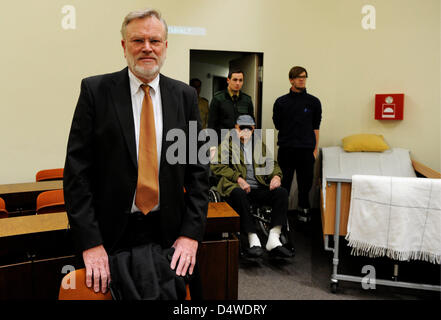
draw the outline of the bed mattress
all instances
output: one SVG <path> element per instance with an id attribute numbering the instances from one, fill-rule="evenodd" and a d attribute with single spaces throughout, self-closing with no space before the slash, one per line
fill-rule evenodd
<path id="1" fill-rule="evenodd" d="M 352 175 L 370 175 L 383 176 L 406 177 L 416 177 L 412 164 L 409 150 L 401 148 L 394 148 L 381 152 L 345 152 L 342 147 L 337 146 L 322 148 L 322 155 L 323 159 L 322 166 L 322 176 L 323 208 L 326 208 L 326 188 L 327 178 L 333 178 L 352 179 Z"/>

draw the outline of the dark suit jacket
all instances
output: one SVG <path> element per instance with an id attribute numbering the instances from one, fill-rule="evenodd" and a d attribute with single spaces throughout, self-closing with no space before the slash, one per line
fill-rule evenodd
<path id="1" fill-rule="evenodd" d="M 64 172 L 64 194 L 69 223 L 79 250 L 83 251 L 101 244 L 110 252 L 123 233 L 132 204 L 137 182 L 137 165 L 135 133 L 128 73 L 127 68 L 117 72 L 83 79 L 79 98 L 73 118 L 68 144 Z M 161 75 L 159 84 L 161 92 L 163 117 L 163 136 L 159 180 L 160 193 L 162 246 L 171 246 L 180 235 L 202 241 L 208 204 L 208 166 L 200 164 L 169 164 L 166 160 L 166 150 L 175 141 L 166 141 L 167 131 L 173 128 L 179 128 L 185 131 L 188 140 L 189 121 L 194 120 L 198 121 L 198 133 L 201 127 L 196 90 L 181 82 Z M 185 186 L 186 193 L 182 192 Z"/>

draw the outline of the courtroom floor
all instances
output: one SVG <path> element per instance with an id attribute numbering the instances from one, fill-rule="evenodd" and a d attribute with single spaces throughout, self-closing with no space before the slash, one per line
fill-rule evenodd
<path id="1" fill-rule="evenodd" d="M 376 285 L 375 289 L 365 290 L 359 283 L 345 282 L 339 281 L 337 293 L 331 293 L 330 286 L 330 278 L 332 270 L 332 253 L 324 250 L 323 237 L 321 231 L 320 211 L 314 211 L 312 221 L 308 224 L 297 222 L 293 215 L 289 216 L 290 225 L 294 225 L 294 237 L 296 254 L 294 258 L 286 259 L 272 259 L 266 255 L 258 259 L 249 259 L 245 257 L 240 257 L 239 264 L 239 277 L 238 296 L 239 300 L 440 300 L 441 296 L 439 292 L 391 287 Z M 373 265 L 378 279 L 385 279 L 390 280 L 393 272 L 393 261 L 386 258 L 369 259 L 369 258 L 351 256 L 345 240 L 341 236 L 340 273 L 364 277 L 361 271 L 364 265 Z M 399 281 L 415 282 L 439 285 L 441 276 L 440 266 L 422 262 L 400 263 Z"/>

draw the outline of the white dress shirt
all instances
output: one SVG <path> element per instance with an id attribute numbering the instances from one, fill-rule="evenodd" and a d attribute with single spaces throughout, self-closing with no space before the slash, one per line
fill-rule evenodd
<path id="1" fill-rule="evenodd" d="M 153 106 L 155 122 L 156 140 L 158 163 L 158 178 L 159 176 L 160 163 L 162 146 L 163 124 L 162 105 L 159 81 L 159 73 L 155 79 L 148 83 L 150 87 L 150 94 Z M 143 100 L 144 98 L 144 91 L 140 86 L 144 83 L 140 80 L 128 69 L 130 84 L 132 107 L 134 122 L 136 145 L 137 158 L 138 158 L 139 148 L 139 143 L 140 121 Z M 140 211 L 135 204 L 136 191 L 135 190 L 131 212 Z M 158 205 L 153 208 L 152 211 L 156 211 L 160 209 L 159 198 L 158 201 Z"/>

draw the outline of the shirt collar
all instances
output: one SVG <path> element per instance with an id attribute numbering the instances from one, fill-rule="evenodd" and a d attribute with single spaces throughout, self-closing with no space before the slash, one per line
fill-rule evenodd
<path id="1" fill-rule="evenodd" d="M 295 92 L 290 88 L 289 92 L 290 94 L 295 96 L 296 95 L 306 94 L 307 92 L 306 88 L 303 90 L 299 92 Z"/>
<path id="2" fill-rule="evenodd" d="M 131 92 L 132 94 L 137 93 L 140 88 L 140 86 L 144 83 L 134 75 L 132 71 L 128 68 L 128 70 L 130 85 Z M 159 84 L 159 73 L 152 81 L 147 84 L 153 89 L 155 93 L 158 92 Z"/>
<path id="3" fill-rule="evenodd" d="M 227 90 L 231 98 L 233 98 L 233 96 L 235 96 L 239 97 L 240 91 L 236 94 L 235 94 L 231 91 L 230 90 L 227 86 Z"/>

